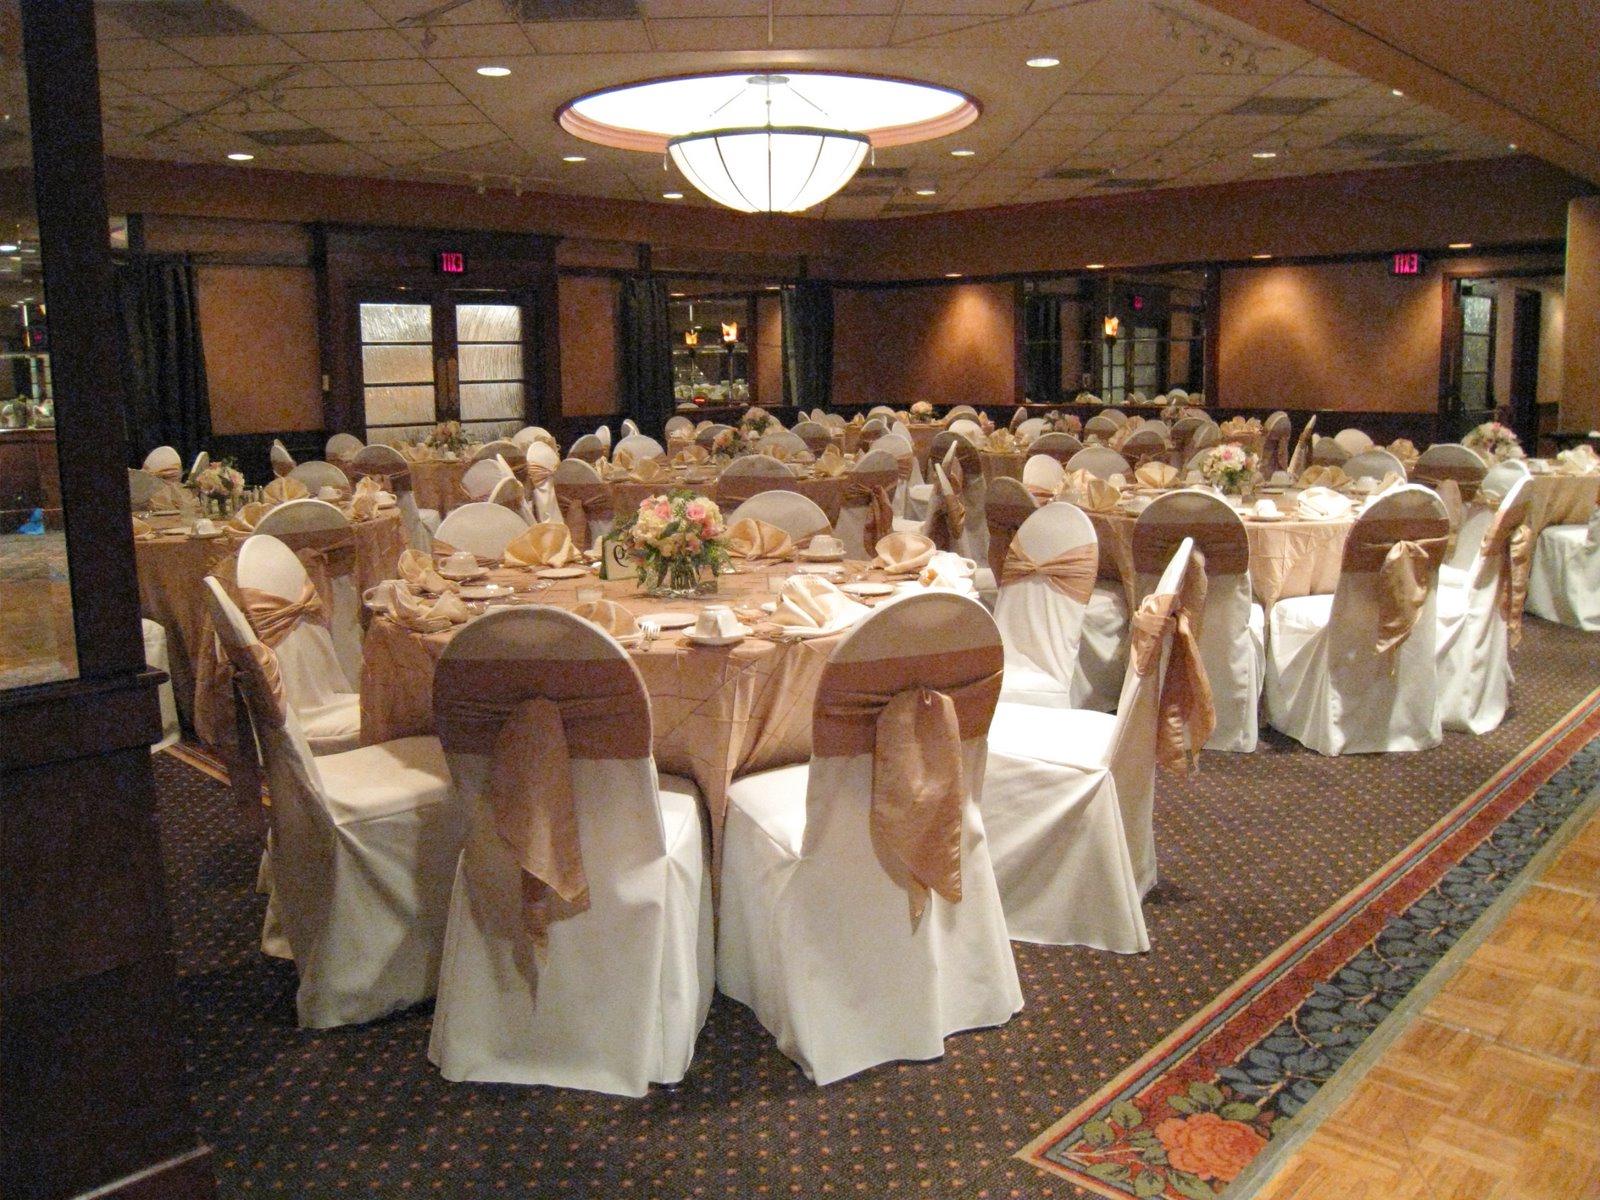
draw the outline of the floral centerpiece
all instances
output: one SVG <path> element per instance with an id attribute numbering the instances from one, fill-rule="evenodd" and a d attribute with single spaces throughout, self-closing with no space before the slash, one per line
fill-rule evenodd
<path id="1" fill-rule="evenodd" d="M 930 422 L 934 420 L 934 409 L 932 403 L 925 401 L 918 401 L 911 405 L 909 411 L 912 420 L 916 422 Z"/>
<path id="2" fill-rule="evenodd" d="M 1515 433 L 1505 425 L 1495 421 L 1488 421 L 1477 426 L 1462 438 L 1462 444 L 1494 463 L 1523 458 L 1524 452 Z"/>
<path id="3" fill-rule="evenodd" d="M 472 444 L 470 439 L 463 430 L 459 421 L 452 421 L 438 423 L 427 437 L 424 444 L 437 451 L 459 453 Z"/>
<path id="4" fill-rule="evenodd" d="M 1241 494 L 1254 477 L 1257 465 L 1257 456 L 1238 444 L 1225 443 L 1215 447 L 1202 461 L 1199 469 L 1203 478 L 1225 494 Z"/>
<path id="5" fill-rule="evenodd" d="M 741 428 L 751 438 L 757 439 L 765 435 L 771 427 L 772 421 L 771 415 L 763 411 L 753 409 L 745 414 L 741 422 Z"/>
<path id="6" fill-rule="evenodd" d="M 716 573 L 729 557 L 721 539 L 727 530 L 717 503 L 686 490 L 676 490 L 642 500 L 637 512 L 617 527 L 616 534 L 623 540 L 638 563 L 638 581 L 650 594 L 666 596 L 690 596 L 715 589 Z"/>
<path id="7" fill-rule="evenodd" d="M 236 468 L 230 458 L 212 463 L 190 480 L 190 485 L 202 500 L 208 510 L 225 515 L 231 514 L 243 494 L 246 485 L 244 477 Z"/>
<path id="8" fill-rule="evenodd" d="M 1074 436 L 1081 435 L 1083 424 L 1081 420 L 1076 414 L 1061 412 L 1056 415 L 1053 423 L 1054 431 L 1070 434 Z"/>
<path id="9" fill-rule="evenodd" d="M 753 453 L 756 437 L 745 427 L 731 428 L 720 430 L 711 441 L 710 452 L 715 457 L 727 460 Z"/>

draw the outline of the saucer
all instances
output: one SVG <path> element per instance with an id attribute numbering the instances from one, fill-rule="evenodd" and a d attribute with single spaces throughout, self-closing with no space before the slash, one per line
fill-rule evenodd
<path id="1" fill-rule="evenodd" d="M 661 631 L 677 629 L 685 629 L 694 625 L 698 619 L 696 614 L 677 612 L 660 612 L 642 615 L 637 619 L 641 622 L 653 621 Z"/>
<path id="2" fill-rule="evenodd" d="M 841 547 L 838 551 L 828 552 L 815 551 L 809 548 L 799 550 L 796 555 L 798 559 L 806 562 L 825 563 L 842 562 L 845 557 L 845 550 Z"/>
<path id="3" fill-rule="evenodd" d="M 591 574 L 586 567 L 564 566 L 539 569 L 535 576 L 542 579 L 557 580 L 574 579 Z"/>
<path id="4" fill-rule="evenodd" d="M 742 640 L 752 632 L 749 627 L 740 624 L 736 633 L 725 635 L 702 635 L 691 629 L 686 630 L 684 636 L 687 641 L 697 645 L 712 647 L 716 647 L 732 645 Z"/>
<path id="5" fill-rule="evenodd" d="M 1241 515 L 1247 520 L 1262 522 L 1276 522 L 1289 519 L 1290 514 L 1281 511 L 1269 514 L 1263 514 L 1247 511 Z"/>
<path id="6" fill-rule="evenodd" d="M 458 591 L 462 599 L 480 601 L 502 599 L 513 595 L 513 589 L 505 585 L 492 583 L 462 586 Z"/>
<path id="7" fill-rule="evenodd" d="M 841 585 L 841 590 L 847 594 L 858 597 L 874 597 L 890 595 L 898 591 L 897 587 L 891 584 L 879 582 L 862 582 Z"/>
<path id="8" fill-rule="evenodd" d="M 437 573 L 443 577 L 455 581 L 462 581 L 480 578 L 485 576 L 489 573 L 487 568 L 482 566 L 475 566 L 465 569 L 459 569 L 440 564 L 436 569 Z"/>

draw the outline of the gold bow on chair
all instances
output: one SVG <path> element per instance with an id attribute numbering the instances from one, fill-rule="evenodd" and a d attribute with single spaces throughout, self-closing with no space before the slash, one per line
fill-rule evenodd
<path id="1" fill-rule="evenodd" d="M 1483 549 L 1483 561 L 1486 568 L 1497 556 L 1500 560 L 1500 572 L 1497 584 L 1497 595 L 1500 612 L 1506 623 L 1509 647 L 1514 649 L 1520 644 L 1522 631 L 1522 616 L 1528 588 L 1535 540 L 1531 526 L 1519 522 L 1506 533 L 1492 529 Z"/>
<path id="2" fill-rule="evenodd" d="M 1132 618 L 1131 652 L 1136 673 L 1143 677 L 1159 667 L 1162 647 L 1169 630 L 1172 634 L 1171 648 L 1158 702 L 1157 757 L 1162 766 L 1174 772 L 1196 769 L 1199 751 L 1215 729 L 1215 712 L 1210 685 L 1199 653 L 1197 624 L 1205 604 L 1206 581 L 1203 569 L 1192 563 L 1177 593 L 1148 595 Z"/>
<path id="3" fill-rule="evenodd" d="M 1400 538 L 1391 545 L 1378 572 L 1379 633 L 1375 648 L 1379 655 L 1387 654 L 1406 640 L 1414 628 L 1429 593 L 1430 560 L 1427 548 L 1415 541 Z"/>
<path id="4" fill-rule="evenodd" d="M 1008 586 L 1031 577 L 1043 577 L 1056 591 L 1080 604 L 1087 604 L 1092 596 L 1098 569 L 1098 546 L 1093 542 L 1070 548 L 1051 558 L 1041 561 L 1035 560 L 1013 539 L 1006 553 L 1000 578 L 1001 586 Z"/>

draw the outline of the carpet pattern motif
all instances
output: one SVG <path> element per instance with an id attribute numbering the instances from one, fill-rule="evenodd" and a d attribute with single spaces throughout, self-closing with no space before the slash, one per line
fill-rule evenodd
<path id="1" fill-rule="evenodd" d="M 262 837 L 218 782 L 167 753 L 156 758 L 185 1043 L 197 1119 L 215 1154 L 222 1195 L 692 1197 L 1082 1197 L 1092 1190 L 1016 1156 L 1038 1133 L 1076 1109 L 1409 846 L 1578 704 L 1600 678 L 1600 639 L 1532 620 L 1517 659 L 1516 711 L 1502 728 L 1482 738 L 1448 734 L 1444 747 L 1424 754 L 1325 759 L 1273 735 L 1255 755 L 1206 754 L 1198 777 L 1159 780 L 1156 816 L 1161 881 L 1144 905 L 1153 951 L 1128 957 L 1069 947 L 1015 946 L 1026 1008 L 1004 1027 L 950 1038 L 939 1061 L 884 1066 L 821 1090 L 809 1084 L 743 1007 L 717 997 L 685 1081 L 636 1101 L 540 1088 L 447 1084 L 425 1059 L 429 1012 L 423 1008 L 363 1027 L 303 1032 L 294 1025 L 292 965 L 261 956 L 257 944 L 265 899 L 254 891 Z"/>
<path id="2" fill-rule="evenodd" d="M 1524 753 L 1383 872 L 1245 977 L 1122 1076 L 1029 1145 L 1022 1157 L 1104 1195 L 1208 1200 L 1225 1189 L 1481 915 L 1600 783 L 1600 695 L 1597 691 L 1560 727 Z"/>

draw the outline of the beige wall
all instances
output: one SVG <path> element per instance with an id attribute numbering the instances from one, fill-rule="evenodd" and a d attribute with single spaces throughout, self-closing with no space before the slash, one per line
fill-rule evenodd
<path id="1" fill-rule="evenodd" d="M 309 267 L 205 265 L 197 268 L 198 300 L 213 429 L 218 434 L 320 429 L 324 425 L 318 347 L 316 279 Z"/>
<path id="2" fill-rule="evenodd" d="M 756 402 L 768 406 L 778 406 L 784 404 L 783 387 L 783 368 L 782 305 L 778 295 L 763 295 L 757 296 L 756 363 L 756 376 L 753 396 Z"/>
<path id="3" fill-rule="evenodd" d="M 894 289 L 840 289 L 835 292 L 833 398 L 834 405 L 909 404 L 922 399 L 937 404 L 1005 404 L 1015 400 L 1014 290 L 1011 284 L 958 284 Z"/>
<path id="4" fill-rule="evenodd" d="M 561 276 L 558 281 L 558 316 L 560 332 L 562 415 L 608 415 L 617 412 L 616 303 L 618 284 L 614 279 L 606 277 Z"/>
<path id="5" fill-rule="evenodd" d="M 1569 207 L 1566 263 L 1560 430 L 1581 432 L 1600 427 L 1600 196 L 1574 200 Z"/>

